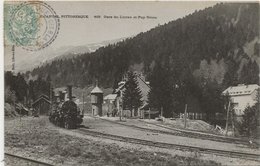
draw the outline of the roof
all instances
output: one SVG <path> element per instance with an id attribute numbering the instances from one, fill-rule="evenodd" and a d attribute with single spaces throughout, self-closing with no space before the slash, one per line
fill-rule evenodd
<path id="1" fill-rule="evenodd" d="M 145 101 L 144 100 L 143 106 L 140 107 L 141 110 L 148 110 L 149 108 L 149 106 L 147 102 Z"/>
<path id="2" fill-rule="evenodd" d="M 115 93 L 118 93 L 121 89 L 122 91 L 124 87 L 126 82 L 124 81 L 122 81 L 118 84 L 120 84 L 118 88 L 116 90 L 115 88 Z"/>
<path id="3" fill-rule="evenodd" d="M 18 103 L 15 104 L 16 108 L 16 109 L 20 110 L 24 110 L 28 112 L 28 109 L 24 106 L 22 105 L 24 104 Z"/>
<path id="4" fill-rule="evenodd" d="M 150 90 L 150 82 L 146 81 L 144 81 L 144 79 L 137 75 L 137 78 L 141 79 L 139 80 L 142 81 Z"/>
<path id="5" fill-rule="evenodd" d="M 231 96 L 245 95 L 249 95 L 253 93 L 255 90 L 259 88 L 260 87 L 256 84 L 247 85 L 241 84 L 240 84 L 237 86 L 232 86 L 228 88 L 224 91 L 221 93 L 224 95 L 227 93 Z"/>
<path id="6" fill-rule="evenodd" d="M 150 90 L 150 86 L 148 81 L 147 83 L 142 77 L 137 74 L 136 73 L 137 78 L 136 76 L 138 85 L 139 89 L 140 88 L 142 96 L 142 100 L 144 104 L 146 100 L 147 102 L 148 100 L 148 94 Z M 126 82 L 127 81 L 121 81 L 119 84 L 119 86 L 116 90 L 115 88 L 115 93 L 118 93 L 120 91 L 124 91 L 125 86 Z"/>
<path id="7" fill-rule="evenodd" d="M 148 101 L 148 94 L 150 90 L 150 86 L 149 86 L 148 82 L 146 82 L 139 76 L 137 76 L 137 79 L 138 85 L 141 91 L 142 97 L 142 101 L 145 102 L 143 101 Z"/>
<path id="8" fill-rule="evenodd" d="M 103 93 L 103 92 L 100 88 L 96 86 L 91 92 L 92 93 Z"/>
<path id="9" fill-rule="evenodd" d="M 44 97 L 45 99 L 49 100 L 49 97 L 47 95 L 43 94 L 41 94 L 38 98 Z"/>
<path id="10" fill-rule="evenodd" d="M 104 100 L 115 100 L 117 98 L 117 94 L 110 94 L 106 96 L 105 95 Z"/>
<path id="11" fill-rule="evenodd" d="M 40 100 L 43 100 L 50 104 L 52 103 L 49 101 L 49 100 L 42 96 L 41 96 L 34 102 L 33 102 L 32 106 L 33 105 L 37 104 Z"/>
<path id="12" fill-rule="evenodd" d="M 149 110 L 151 111 L 147 110 L 143 112 L 145 113 L 143 114 L 152 114 L 150 115 L 155 114 L 159 114 L 161 112 L 157 111 L 155 111 Z"/>

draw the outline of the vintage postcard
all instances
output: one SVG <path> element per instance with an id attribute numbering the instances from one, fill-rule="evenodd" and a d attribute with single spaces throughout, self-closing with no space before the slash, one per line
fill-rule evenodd
<path id="1" fill-rule="evenodd" d="M 260 101 L 259 72 L 260 62 L 259 15 L 259 2 L 175 1 L 96 1 L 4 1 L 4 117 L 4 161 L 6 166 L 40 165 L 161 165 L 201 166 L 238 165 L 260 165 Z"/>

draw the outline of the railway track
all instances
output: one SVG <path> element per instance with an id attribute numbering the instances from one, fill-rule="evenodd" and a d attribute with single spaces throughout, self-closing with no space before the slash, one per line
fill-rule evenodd
<path id="1" fill-rule="evenodd" d="M 104 138 L 117 141 L 130 143 L 143 145 L 155 147 L 171 149 L 175 149 L 185 151 L 194 151 L 209 154 L 213 154 L 221 156 L 250 160 L 256 161 L 260 162 L 260 154 L 256 154 L 243 152 L 233 151 L 222 150 L 206 148 L 197 147 L 191 146 L 168 143 L 158 142 L 146 140 L 135 138 L 121 136 L 104 133 L 99 132 L 95 131 L 92 131 L 88 129 L 82 128 L 80 128 L 76 131 L 78 132 L 85 135 L 89 135 L 95 137 Z"/>
<path id="2" fill-rule="evenodd" d="M 40 161 L 29 158 L 24 157 L 8 153 L 5 152 L 4 155 L 9 157 L 12 158 L 25 161 L 28 163 L 25 165 L 32 165 L 36 166 L 34 165 L 41 166 L 54 166 L 54 165 Z"/>
<path id="3" fill-rule="evenodd" d="M 143 123 L 145 123 L 170 130 L 174 132 L 166 131 L 165 131 L 154 129 L 150 129 L 133 125 L 126 124 L 119 122 L 109 120 L 101 118 L 98 119 L 112 123 L 118 124 L 129 127 L 144 131 L 148 131 L 153 132 L 165 134 L 179 136 L 192 138 L 196 138 L 204 140 L 210 140 L 220 142 L 236 144 L 240 144 L 244 145 L 249 146 L 249 145 L 248 141 L 243 140 L 234 138 L 230 138 L 216 135 L 205 134 L 201 134 L 197 132 L 184 131 L 180 131 L 180 130 L 164 126 L 146 122 Z"/>

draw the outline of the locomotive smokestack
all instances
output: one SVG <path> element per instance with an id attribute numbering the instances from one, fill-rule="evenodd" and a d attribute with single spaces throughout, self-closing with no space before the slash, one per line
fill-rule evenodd
<path id="1" fill-rule="evenodd" d="M 68 93 L 68 97 L 71 102 L 72 100 L 72 85 L 68 85 L 67 87 Z"/>

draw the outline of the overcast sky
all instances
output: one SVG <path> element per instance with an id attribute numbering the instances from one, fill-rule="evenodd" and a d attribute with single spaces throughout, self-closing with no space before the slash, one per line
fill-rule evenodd
<path id="1" fill-rule="evenodd" d="M 58 36 L 52 44 L 43 50 L 35 52 L 30 52 L 17 47 L 15 51 L 17 64 L 21 60 L 35 56 L 43 56 L 45 54 L 65 46 L 80 46 L 92 43 L 97 43 L 103 41 L 136 35 L 141 32 L 144 32 L 160 24 L 168 23 L 170 21 L 177 19 L 201 9 L 212 6 L 218 2 L 66 2 L 47 2 L 56 12 L 59 15 L 89 15 L 89 19 L 61 18 L 60 21 L 60 30 Z M 103 15 L 112 16 L 152 16 L 158 19 L 105 19 Z M 5 63 L 7 64 L 11 62 L 11 48 L 6 46 L 5 53 Z M 93 15 L 100 15 L 101 19 L 94 19 Z"/>
<path id="2" fill-rule="evenodd" d="M 144 32 L 158 25 L 159 24 L 163 24 L 176 19 L 182 17 L 199 9 L 203 9 L 209 6 L 213 6 L 217 2 L 48 2 L 59 15 L 66 14 L 70 14 L 74 15 L 79 14 L 88 14 L 90 18 L 88 19 L 61 19 L 61 26 L 60 33 L 58 37 L 53 45 L 57 46 L 72 45 L 80 45 L 89 43 L 93 43 L 102 41 L 135 35 L 141 32 Z M 105 15 L 109 15 L 138 16 L 154 16 L 158 19 L 143 19 L 145 20 L 137 19 L 103 19 L 105 18 L 97 19 L 93 19 L 93 15 L 101 15 L 101 17 Z"/>

